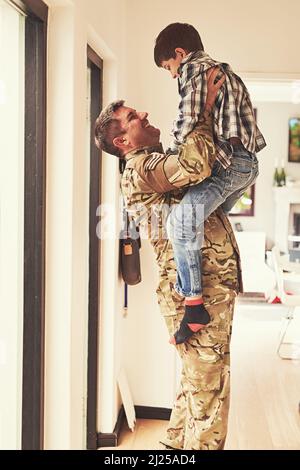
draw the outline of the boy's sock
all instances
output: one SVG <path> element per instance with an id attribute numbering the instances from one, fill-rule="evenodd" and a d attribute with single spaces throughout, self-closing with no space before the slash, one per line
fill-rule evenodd
<path id="1" fill-rule="evenodd" d="M 185 299 L 185 313 L 178 330 L 170 340 L 170 344 L 179 344 L 184 343 L 188 339 L 196 332 L 205 326 L 210 321 L 210 317 L 208 313 L 203 304 L 203 298 L 196 299 Z"/>

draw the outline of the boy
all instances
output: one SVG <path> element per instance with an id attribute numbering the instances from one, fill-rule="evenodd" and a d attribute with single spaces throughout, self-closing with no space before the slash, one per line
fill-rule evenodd
<path id="1" fill-rule="evenodd" d="M 198 120 L 205 103 L 207 90 L 206 71 L 212 67 L 219 66 L 227 78 L 215 102 L 213 113 L 216 154 L 216 161 L 211 163 L 212 170 L 211 176 L 199 184 L 188 189 L 180 204 L 172 209 L 167 222 L 168 235 L 172 242 L 177 270 L 177 281 L 174 289 L 185 298 L 185 314 L 178 330 L 170 341 L 173 345 L 182 343 L 206 325 L 211 319 L 203 304 L 201 276 L 206 274 L 201 272 L 201 236 L 203 232 L 201 227 L 210 214 L 220 205 L 225 212 L 229 212 L 248 187 L 253 184 L 258 174 L 258 163 L 255 153 L 265 147 L 265 141 L 256 124 L 253 109 L 247 89 L 241 79 L 233 72 L 228 64 L 218 62 L 212 59 L 204 51 L 200 35 L 193 26 L 182 23 L 173 23 L 160 32 L 155 42 L 154 57 L 156 65 L 170 71 L 172 78 L 178 78 L 179 91 L 181 99 L 179 106 L 179 115 L 172 132 L 174 138 L 168 153 L 175 153 L 178 147 L 184 140 L 188 133 L 192 131 Z"/>

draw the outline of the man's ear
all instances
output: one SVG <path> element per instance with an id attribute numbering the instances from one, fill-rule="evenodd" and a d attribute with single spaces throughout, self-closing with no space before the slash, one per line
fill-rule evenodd
<path id="1" fill-rule="evenodd" d="M 121 150 L 122 151 L 126 149 L 128 145 L 129 142 L 125 136 L 120 135 L 120 136 L 114 138 L 113 141 L 114 146 Z"/>
<path id="2" fill-rule="evenodd" d="M 175 50 L 176 55 L 178 54 L 183 60 L 186 57 L 187 53 L 183 48 L 177 47 Z"/>

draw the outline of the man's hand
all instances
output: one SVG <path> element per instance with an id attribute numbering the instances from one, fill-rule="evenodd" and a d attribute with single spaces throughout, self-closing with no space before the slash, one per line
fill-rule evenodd
<path id="1" fill-rule="evenodd" d="M 210 112 L 213 107 L 218 93 L 226 78 L 224 74 L 215 82 L 216 78 L 220 71 L 220 68 L 216 67 L 212 67 L 214 68 L 211 68 L 206 72 L 207 76 L 207 95 L 205 107 L 205 112 Z"/>

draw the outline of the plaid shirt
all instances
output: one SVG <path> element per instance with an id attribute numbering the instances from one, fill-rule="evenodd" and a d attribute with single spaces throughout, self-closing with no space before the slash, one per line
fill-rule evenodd
<path id="1" fill-rule="evenodd" d="M 213 112 L 215 141 L 216 146 L 217 158 L 225 169 L 229 166 L 232 154 L 232 147 L 223 141 L 233 137 L 238 137 L 246 149 L 252 153 L 258 152 L 266 146 L 265 140 L 256 124 L 254 113 L 248 91 L 240 78 L 232 70 L 229 65 L 214 60 L 203 51 L 196 51 L 187 55 L 180 65 L 180 76 L 178 82 L 181 99 L 179 106 L 179 116 L 173 127 L 172 134 L 174 138 L 170 148 L 173 153 L 178 147 L 184 140 L 188 133 L 192 131 L 199 119 L 200 113 L 204 110 L 207 93 L 207 84 L 206 71 L 210 68 L 217 65 L 225 72 L 226 77 L 225 86 L 223 85 L 218 94 Z"/>

